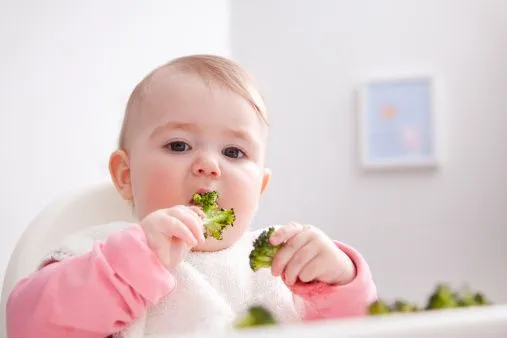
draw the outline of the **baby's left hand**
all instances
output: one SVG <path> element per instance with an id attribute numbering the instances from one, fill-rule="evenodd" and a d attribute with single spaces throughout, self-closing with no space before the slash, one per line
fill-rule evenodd
<path id="1" fill-rule="evenodd" d="M 340 285 L 346 284 L 354 278 L 356 273 L 354 264 L 351 260 L 344 252 L 340 250 L 332 240 L 320 230 L 312 226 L 295 223 L 290 223 L 287 225 L 283 226 L 275 231 L 270 238 L 270 242 L 274 245 L 285 243 L 283 247 L 278 251 L 274 258 L 271 269 L 274 276 L 285 275 L 285 282 L 289 285 L 293 285 L 298 279 L 302 282 L 318 281 L 329 284 Z"/>

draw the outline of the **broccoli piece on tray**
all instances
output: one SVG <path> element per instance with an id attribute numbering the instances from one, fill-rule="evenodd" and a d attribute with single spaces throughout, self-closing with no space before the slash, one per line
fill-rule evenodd
<path id="1" fill-rule="evenodd" d="M 476 306 L 489 305 L 489 302 L 481 292 L 474 292 L 467 288 L 463 288 L 463 290 L 454 293 L 454 297 L 456 301 L 458 307 L 465 307 Z"/>
<path id="2" fill-rule="evenodd" d="M 256 271 L 262 268 L 269 268 L 277 251 L 284 245 L 282 244 L 274 246 L 269 241 L 270 237 L 274 231 L 274 227 L 270 227 L 262 232 L 255 240 L 253 244 L 253 249 L 249 256 L 250 266 L 253 271 Z"/>
<path id="3" fill-rule="evenodd" d="M 409 303 L 403 300 L 398 300 L 393 303 L 391 311 L 396 312 L 400 312 L 405 313 L 412 312 L 416 312 L 420 311 L 417 306 L 417 305 Z"/>
<path id="4" fill-rule="evenodd" d="M 402 300 L 396 300 L 390 307 L 384 300 L 377 300 L 369 304 L 367 311 L 369 315 L 376 315 L 392 313 L 407 313 L 429 311 L 443 309 L 449 309 L 467 307 L 491 305 L 490 303 L 483 293 L 479 292 L 474 292 L 467 287 L 459 291 L 453 291 L 449 285 L 442 283 L 438 283 L 428 298 L 427 303 L 424 307 L 418 307 L 417 305 L 406 302 Z"/>
<path id="5" fill-rule="evenodd" d="M 452 308 L 457 308 L 457 303 L 454 294 L 452 290 L 448 285 L 442 284 L 438 284 L 435 289 L 433 293 L 431 294 L 426 307 L 427 310 L 437 309 Z"/>
<path id="6" fill-rule="evenodd" d="M 389 306 L 385 301 L 381 300 L 377 300 L 373 302 L 368 306 L 368 313 L 371 315 L 377 315 L 386 314 L 391 312 L 391 310 Z"/>
<path id="7" fill-rule="evenodd" d="M 277 322 L 272 314 L 268 310 L 261 306 L 255 305 L 257 306 L 251 306 L 245 314 L 241 317 L 237 319 L 234 325 L 237 328 L 248 328 L 257 326 L 268 325 L 273 325 L 277 324 Z"/>
<path id="8" fill-rule="evenodd" d="M 474 304 L 475 306 L 490 305 L 490 303 L 483 293 L 479 292 L 476 292 L 474 296 Z"/>
<path id="9" fill-rule="evenodd" d="M 233 226 L 235 219 L 235 214 L 234 209 L 224 209 L 219 207 L 217 202 L 218 198 L 218 193 L 215 191 L 205 193 L 195 193 L 193 196 L 193 203 L 197 206 L 201 207 L 205 215 L 203 220 L 205 231 L 204 235 L 206 239 L 209 235 L 210 236 L 218 240 L 223 240 L 223 231 L 229 226 Z"/>

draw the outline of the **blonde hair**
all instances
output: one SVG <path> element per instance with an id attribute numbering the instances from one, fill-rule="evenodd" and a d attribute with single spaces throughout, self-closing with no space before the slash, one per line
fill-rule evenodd
<path id="1" fill-rule="evenodd" d="M 126 146 L 126 142 L 129 126 L 129 120 L 142 103 L 144 90 L 151 77 L 159 70 L 170 67 L 174 67 L 178 70 L 198 75 L 205 81 L 220 85 L 239 95 L 248 102 L 260 118 L 267 124 L 267 113 L 264 100 L 253 79 L 239 64 L 227 58 L 221 56 L 205 54 L 195 54 L 181 57 L 174 59 L 163 65 L 158 67 L 151 72 L 135 87 L 130 96 L 126 106 L 118 142 L 118 147 L 123 150 Z"/>

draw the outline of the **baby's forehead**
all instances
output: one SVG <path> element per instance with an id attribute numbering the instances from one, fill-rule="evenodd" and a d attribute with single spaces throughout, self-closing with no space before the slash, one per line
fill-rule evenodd
<path id="1" fill-rule="evenodd" d="M 238 95 L 251 106 L 260 120 L 267 128 L 267 115 L 263 99 L 249 75 L 240 66 L 229 60 L 215 56 L 198 55 L 181 58 L 157 68 L 149 74 L 136 86 L 131 95 L 128 102 L 120 137 L 120 147 L 124 146 L 128 140 L 142 124 L 153 117 L 152 113 L 160 109 L 159 104 L 171 104 L 171 97 L 177 97 L 181 104 L 180 95 L 185 96 L 185 86 L 191 85 L 190 79 L 202 85 L 206 85 L 208 89 L 219 88 L 228 90 Z"/>
<path id="2" fill-rule="evenodd" d="M 136 87 L 131 97 L 131 104 L 140 106 L 149 104 L 162 96 L 169 96 L 171 89 L 179 88 L 179 84 L 182 77 L 191 77 L 193 74 L 187 74 L 180 71 L 169 66 L 165 66 L 156 70 L 140 82 Z"/>
<path id="3" fill-rule="evenodd" d="M 146 132 L 164 122 L 171 120 L 172 114 L 176 119 L 181 117 L 194 108 L 203 108 L 195 102 L 201 101 L 215 90 L 223 90 L 231 92 L 231 89 L 220 83 L 215 79 L 208 79 L 197 74 L 191 73 L 168 67 L 160 70 L 149 77 L 136 89 L 137 93 L 131 99 L 129 114 L 130 134 L 134 135 L 142 130 Z M 260 124 L 259 132 L 264 135 L 267 131 L 264 122 L 256 113 L 247 100 L 236 93 L 231 93 L 226 100 L 227 106 L 225 110 L 231 109 L 235 113 L 231 120 L 245 120 L 244 116 L 248 116 L 250 121 L 254 118 L 255 124 Z M 236 109 L 239 101 L 245 109 Z M 200 114 L 206 113 L 208 106 L 205 105 Z M 252 130 L 253 134 L 258 130 Z M 263 139 L 266 137 L 258 136 Z"/>
<path id="4" fill-rule="evenodd" d="M 193 74 L 186 74 L 171 67 L 167 66 L 156 70 L 150 74 L 137 85 L 132 93 L 127 106 L 126 113 L 127 117 L 134 126 L 139 126 L 142 120 L 153 118 L 153 113 L 157 111 L 157 107 L 163 100 L 167 101 L 172 97 L 178 96 L 178 91 L 182 91 L 182 77 L 191 77 Z"/>
<path id="5" fill-rule="evenodd" d="M 133 99 L 132 106 L 136 108 L 131 112 L 135 114 L 137 119 L 150 120 L 168 116 L 179 111 L 185 111 L 205 99 L 213 98 L 216 92 L 226 92 L 227 102 L 241 101 L 244 103 L 246 100 L 217 80 L 212 78 L 208 78 L 196 73 L 183 71 L 174 67 L 166 67 L 153 74 L 140 85 L 139 91 Z"/>

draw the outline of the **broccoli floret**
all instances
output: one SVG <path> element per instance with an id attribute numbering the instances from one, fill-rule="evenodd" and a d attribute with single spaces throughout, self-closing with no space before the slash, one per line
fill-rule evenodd
<path id="1" fill-rule="evenodd" d="M 368 309 L 368 313 L 371 315 L 377 315 L 386 314 L 391 312 L 390 308 L 385 301 L 381 300 L 377 300 L 375 301 L 369 305 Z"/>
<path id="2" fill-rule="evenodd" d="M 488 305 L 488 302 L 482 293 L 478 292 L 475 293 L 468 289 L 466 289 L 458 293 L 457 291 L 455 294 L 455 299 L 458 307 L 468 307 L 473 306 Z"/>
<path id="3" fill-rule="evenodd" d="M 474 304 L 479 306 L 484 305 L 490 305 L 490 303 L 487 299 L 482 293 L 478 292 L 474 294 Z"/>
<path id="4" fill-rule="evenodd" d="M 390 306 L 383 300 L 377 300 L 370 304 L 368 308 L 368 313 L 371 315 L 378 315 L 398 312 L 402 313 L 415 312 L 419 311 L 417 306 L 401 300 L 396 301 Z"/>
<path id="5" fill-rule="evenodd" d="M 237 328 L 248 328 L 257 326 L 268 325 L 273 325 L 277 324 L 277 322 L 272 314 L 266 308 L 256 305 L 258 306 L 251 306 L 248 310 L 243 316 L 236 320 L 234 326 Z"/>
<path id="6" fill-rule="evenodd" d="M 253 244 L 253 248 L 249 256 L 250 266 L 253 271 L 256 271 L 262 268 L 270 268 L 274 257 L 276 253 L 284 244 L 277 245 L 275 246 L 270 243 L 269 239 L 275 229 L 273 226 L 262 232 L 255 240 Z"/>
<path id="7" fill-rule="evenodd" d="M 491 304 L 481 292 L 473 292 L 467 288 L 463 288 L 459 291 L 452 290 L 446 283 L 438 283 L 429 298 L 425 307 L 418 307 L 417 305 L 406 302 L 403 300 L 397 300 L 389 307 L 386 302 L 379 300 L 373 302 L 369 305 L 367 310 L 369 315 L 375 315 L 391 313 L 400 313 L 429 311 L 439 309 L 448 309 L 466 307 L 490 305 Z"/>
<path id="8" fill-rule="evenodd" d="M 205 214 L 211 210 L 214 210 L 218 208 L 217 199 L 218 201 L 218 194 L 215 190 L 210 192 L 204 193 L 195 193 L 193 196 L 193 200 L 194 204 L 201 207 Z"/>
<path id="9" fill-rule="evenodd" d="M 457 307 L 467 307 L 475 305 L 474 294 L 468 292 L 463 294 L 456 293 L 454 297 L 455 297 Z"/>
<path id="10" fill-rule="evenodd" d="M 457 307 L 457 303 L 455 297 L 455 296 L 450 287 L 444 284 L 438 284 L 435 289 L 433 293 L 430 297 L 428 303 L 426 307 L 427 310 L 436 309 L 453 308 Z"/>
<path id="11" fill-rule="evenodd" d="M 215 191 L 204 193 L 195 193 L 193 196 L 193 203 L 197 206 L 201 207 L 205 215 L 203 222 L 205 230 L 204 237 L 206 238 L 210 236 L 218 240 L 223 240 L 223 231 L 229 226 L 233 226 L 235 219 L 235 214 L 234 209 L 227 209 L 219 208 L 217 203 L 218 197 L 218 193 Z"/>
<path id="12" fill-rule="evenodd" d="M 409 303 L 402 300 L 398 300 L 396 301 L 395 301 L 392 307 L 392 311 L 395 312 L 404 312 L 402 313 L 411 312 L 415 312 L 419 311 L 418 307 L 416 305 L 412 304 Z"/>

